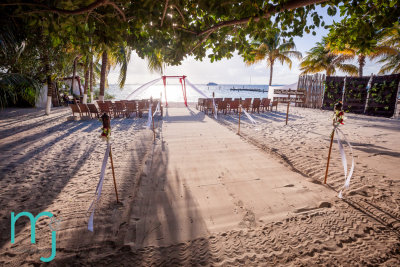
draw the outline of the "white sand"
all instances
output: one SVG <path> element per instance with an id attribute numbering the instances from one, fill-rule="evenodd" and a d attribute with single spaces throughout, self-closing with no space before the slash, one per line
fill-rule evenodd
<path id="1" fill-rule="evenodd" d="M 331 127 L 331 112 L 308 109 L 293 108 L 288 127 L 284 125 L 284 113 L 276 112 L 253 116 L 262 124 L 253 126 L 244 118 L 240 137 L 236 135 L 237 115 L 221 116 L 218 122 L 194 109 L 168 108 L 163 122 L 158 123 L 157 140 L 153 147 L 152 132 L 143 128 L 147 119 L 117 119 L 112 121 L 114 139 L 113 152 L 118 188 L 122 204 L 116 204 L 110 167 L 108 167 L 101 202 L 96 210 L 94 234 L 87 231 L 87 209 L 91 203 L 98 179 L 105 146 L 99 139 L 100 121 L 65 121 L 70 110 L 60 107 L 50 117 L 40 116 L 44 111 L 11 109 L 0 112 L 1 138 L 0 146 L 3 152 L 0 156 L 1 180 L 0 204 L 4 207 L 0 212 L 1 243 L 0 264 L 17 266 L 41 263 L 40 256 L 48 256 L 49 252 L 26 252 L 26 249 L 50 249 L 50 232 L 47 219 L 43 218 L 36 225 L 37 244 L 30 244 L 28 219 L 19 219 L 16 228 L 16 244 L 10 244 L 10 212 L 30 211 L 34 214 L 47 210 L 63 219 L 57 234 L 57 257 L 50 263 L 54 265 L 167 266 L 219 265 L 228 266 L 258 266 L 262 265 L 305 266 L 319 265 L 340 266 L 375 265 L 398 266 L 400 262 L 400 199 L 398 161 L 400 152 L 399 137 L 400 121 L 352 114 L 343 128 L 355 148 L 356 168 L 349 190 L 345 192 L 345 199 L 340 200 L 336 196 L 345 179 L 335 143 L 327 187 L 322 184 Z"/>

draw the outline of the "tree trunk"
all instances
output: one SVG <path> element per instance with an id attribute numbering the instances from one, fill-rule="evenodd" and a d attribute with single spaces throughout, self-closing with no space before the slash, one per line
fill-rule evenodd
<path id="1" fill-rule="evenodd" d="M 362 55 L 362 54 L 358 56 L 358 61 L 359 65 L 358 76 L 361 77 L 363 76 L 363 68 L 365 65 L 365 55 Z"/>
<path id="2" fill-rule="evenodd" d="M 271 62 L 270 69 L 270 73 L 269 86 L 273 85 L 272 84 L 273 70 L 273 64 L 275 63 Z"/>
<path id="3" fill-rule="evenodd" d="M 91 97 L 90 100 L 91 98 L 91 103 L 94 103 L 93 94 L 93 85 L 95 81 L 93 74 L 93 55 L 91 55 L 89 66 L 89 77 L 90 75 L 89 81 L 90 79 L 89 85 L 89 89 Z"/>
<path id="4" fill-rule="evenodd" d="M 85 75 L 84 80 L 85 78 L 84 86 L 83 103 L 84 104 L 88 103 L 87 102 L 87 94 L 89 82 L 89 69 L 87 64 L 85 70 Z"/>
<path id="5" fill-rule="evenodd" d="M 46 115 L 50 115 L 52 102 L 52 92 L 53 92 L 51 75 L 50 70 L 50 65 L 49 60 L 48 51 L 45 51 L 43 57 L 43 61 L 45 69 L 46 78 L 47 84 L 47 99 L 45 113 Z"/>
<path id="6" fill-rule="evenodd" d="M 75 85 L 76 69 L 77 61 L 78 57 L 75 57 L 73 64 L 73 72 L 72 76 L 71 89 L 71 94 L 74 94 Z M 81 96 L 82 96 L 81 92 L 80 95 Z"/>
<path id="7" fill-rule="evenodd" d="M 99 100 L 102 101 L 104 100 L 105 86 L 106 77 L 107 69 L 107 64 L 108 58 L 107 51 L 104 51 L 102 55 L 102 63 L 101 72 L 100 83 L 100 87 Z"/>

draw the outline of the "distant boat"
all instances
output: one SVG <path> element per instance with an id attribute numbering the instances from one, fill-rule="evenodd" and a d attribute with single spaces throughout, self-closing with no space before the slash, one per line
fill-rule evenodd
<path id="1" fill-rule="evenodd" d="M 219 84 L 212 82 L 210 82 L 206 85 L 209 86 L 216 86 Z"/>

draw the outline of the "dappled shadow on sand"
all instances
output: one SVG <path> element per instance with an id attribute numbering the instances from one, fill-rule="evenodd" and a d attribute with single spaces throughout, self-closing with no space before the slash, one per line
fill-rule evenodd
<path id="1" fill-rule="evenodd" d="M 137 154 L 138 148 L 126 151 L 121 151 L 120 155 L 115 154 L 114 158 L 127 157 L 129 163 L 125 172 L 118 176 L 119 195 L 123 203 L 123 207 L 115 203 L 114 196 L 108 197 L 102 196 L 104 204 L 101 208 L 96 209 L 94 233 L 88 232 L 86 227 L 81 227 L 72 233 L 60 248 L 61 254 L 52 262 L 57 265 L 70 264 L 123 266 L 127 264 L 131 266 L 150 266 L 154 265 L 168 266 L 175 265 L 180 266 L 205 265 L 210 257 L 208 238 L 199 238 L 205 229 L 199 229 L 201 217 L 196 206 L 196 202 L 188 188 L 184 186 L 185 178 L 180 176 L 177 170 L 168 168 L 170 155 L 169 149 L 165 144 L 162 131 L 158 131 L 155 143 L 148 148 L 145 156 Z M 163 122 L 156 119 L 156 124 L 161 130 L 163 123 L 174 122 L 176 118 L 166 115 L 170 119 Z M 185 121 L 190 120 L 202 121 L 203 117 L 192 118 L 195 114 L 177 119 Z M 188 244 L 184 241 L 194 240 Z M 143 144 L 149 141 L 141 140 Z"/>
<path id="2" fill-rule="evenodd" d="M 26 210 L 35 216 L 52 205 L 59 195 L 74 176 L 79 175 L 83 166 L 88 162 L 100 142 L 98 137 L 100 132 L 101 123 L 97 120 L 81 121 L 65 121 L 65 110 L 63 114 L 55 114 L 40 122 L 41 127 L 36 123 L 29 123 L 21 126 L 9 125 L 12 129 L 9 134 L 27 132 L 24 135 L 20 134 L 8 140 L 2 140 L 0 148 L 3 152 L 0 156 L 0 186 L 2 190 L 0 198 L 0 206 L 5 207 L 0 213 L 0 221 L 1 229 L 0 248 L 10 242 L 11 232 L 11 212 L 19 213 Z M 30 223 L 27 218 L 23 217 L 16 222 L 15 234 L 17 238 L 21 230 Z M 132 130 L 133 121 L 125 121 L 122 128 L 127 132 Z M 111 121 L 113 126 L 117 126 L 118 122 Z M 46 123 L 50 123 L 51 127 L 46 127 Z M 84 132 L 90 132 L 88 137 Z M 64 119 L 58 120 L 61 115 Z"/>

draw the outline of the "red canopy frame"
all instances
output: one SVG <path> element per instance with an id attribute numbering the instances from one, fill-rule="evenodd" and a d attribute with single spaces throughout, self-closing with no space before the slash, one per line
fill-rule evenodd
<path id="1" fill-rule="evenodd" d="M 184 102 L 186 107 L 188 106 L 187 103 L 186 89 L 186 85 L 185 78 L 188 77 L 184 75 L 180 76 L 169 76 L 163 75 L 165 76 L 162 76 L 164 87 L 164 92 L 165 97 L 166 107 L 168 107 L 167 97 L 166 92 L 166 79 L 169 78 L 178 78 L 180 83 L 182 87 L 182 91 L 184 99 Z"/>

